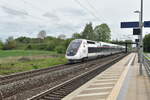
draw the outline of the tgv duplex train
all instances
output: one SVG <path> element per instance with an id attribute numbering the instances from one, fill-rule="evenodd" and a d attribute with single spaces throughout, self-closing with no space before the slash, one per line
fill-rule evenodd
<path id="1" fill-rule="evenodd" d="M 99 42 L 83 39 L 76 39 L 74 40 L 70 43 L 68 48 L 67 49 L 66 54 L 66 58 L 70 61 L 68 62 L 82 61 L 86 59 L 97 57 L 109 55 L 125 51 L 125 46 L 123 46 L 107 43 L 103 42 Z"/>

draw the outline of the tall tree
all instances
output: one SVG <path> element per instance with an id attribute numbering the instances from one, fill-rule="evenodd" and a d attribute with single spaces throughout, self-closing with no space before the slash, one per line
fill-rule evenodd
<path id="1" fill-rule="evenodd" d="M 4 45 L 2 41 L 0 39 L 0 50 L 2 50 Z"/>
<path id="2" fill-rule="evenodd" d="M 32 40 L 28 37 L 20 37 L 15 39 L 17 43 L 28 43 Z"/>
<path id="3" fill-rule="evenodd" d="M 60 39 L 66 39 L 66 35 L 62 34 L 61 34 L 57 37 Z"/>
<path id="4" fill-rule="evenodd" d="M 82 38 L 91 40 L 95 40 L 94 30 L 93 29 L 91 21 L 88 25 L 87 23 L 82 33 L 81 34 Z"/>
<path id="5" fill-rule="evenodd" d="M 82 38 L 81 34 L 77 33 L 75 33 L 71 36 L 73 37 L 71 38 L 78 39 Z"/>
<path id="6" fill-rule="evenodd" d="M 6 41 L 5 46 L 4 44 L 4 49 L 9 50 L 16 48 L 16 42 L 12 36 L 8 37 L 8 39 Z"/>
<path id="7" fill-rule="evenodd" d="M 150 34 L 148 34 L 146 35 L 145 36 L 143 40 L 144 48 L 145 53 L 146 52 L 150 52 Z"/>
<path id="8" fill-rule="evenodd" d="M 111 31 L 108 25 L 104 23 L 104 24 L 99 25 L 95 27 L 94 31 L 95 37 L 96 35 L 96 40 L 99 41 L 107 42 L 110 41 L 111 37 L 111 33 L 110 35 Z"/>
<path id="9" fill-rule="evenodd" d="M 43 30 L 39 32 L 37 37 L 41 39 L 44 39 L 46 36 L 46 32 L 47 31 Z"/>

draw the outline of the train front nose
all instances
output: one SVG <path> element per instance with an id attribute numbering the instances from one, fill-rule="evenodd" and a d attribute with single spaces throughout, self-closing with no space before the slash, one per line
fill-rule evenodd
<path id="1" fill-rule="evenodd" d="M 67 56 L 75 56 L 77 52 L 77 50 L 75 49 L 71 49 L 73 50 L 68 50 L 67 52 Z"/>
<path id="2" fill-rule="evenodd" d="M 76 41 L 72 41 L 69 46 L 66 53 L 66 58 L 69 59 L 80 59 L 78 57 L 78 53 L 80 46 L 82 42 L 81 40 L 74 40 Z"/>

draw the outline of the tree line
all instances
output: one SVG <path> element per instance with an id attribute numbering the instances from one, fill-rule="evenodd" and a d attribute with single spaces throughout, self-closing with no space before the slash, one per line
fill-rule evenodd
<path id="1" fill-rule="evenodd" d="M 118 44 L 123 42 L 124 41 L 112 40 L 111 42 L 111 31 L 108 25 L 104 23 L 100 25 L 98 25 L 93 28 L 91 21 L 90 23 L 87 23 L 84 28 L 80 33 L 74 33 L 71 38 L 65 38 L 67 37 L 63 34 L 62 34 L 57 37 L 48 36 L 46 35 L 46 31 L 43 30 L 41 31 L 37 34 L 37 38 L 23 37 L 19 37 L 14 39 L 12 36 L 7 38 L 5 42 L 0 41 L 0 50 L 42 50 L 55 51 L 59 53 L 65 53 L 66 50 L 70 42 L 71 41 L 75 39 L 86 39 L 90 40 L 97 41 L 107 42 L 114 43 Z M 127 40 L 126 42 L 132 42 L 131 40 Z M 130 46 L 131 48 L 131 45 Z"/>
<path id="2" fill-rule="evenodd" d="M 110 42 L 111 38 L 111 31 L 108 25 L 104 23 L 100 25 L 97 25 L 94 29 L 91 22 L 87 24 L 86 25 L 84 29 L 81 33 L 74 33 L 72 37 L 73 38 L 78 39 L 82 38 L 83 39 L 94 40 L 95 41 Z"/>
<path id="3" fill-rule="evenodd" d="M 15 39 L 13 37 L 9 37 L 4 44 L 1 40 L 0 45 L 0 49 L 3 50 L 40 50 L 55 51 L 59 53 L 65 53 L 66 50 L 69 44 L 72 39 L 63 39 L 49 36 L 45 36 L 47 37 L 44 37 L 44 39 L 38 38 L 20 37 Z"/>
<path id="4" fill-rule="evenodd" d="M 110 36 L 111 38 L 110 31 L 111 33 L 110 29 L 107 24 L 105 24 L 97 25 L 94 29 L 91 22 L 85 25 L 85 27 L 81 33 L 74 33 L 71 38 L 66 39 L 66 36 L 63 34 L 59 35 L 58 37 L 46 36 L 46 31 L 43 30 L 41 31 L 37 34 L 37 38 L 23 37 L 19 37 L 15 39 L 11 36 L 7 38 L 5 42 L 0 41 L 0 50 L 44 50 L 55 51 L 59 53 L 65 53 L 66 50 L 71 40 L 76 39 L 81 39 L 79 38 L 93 40 L 98 41 L 102 41 L 107 42 L 105 41 L 110 41 Z"/>
<path id="5" fill-rule="evenodd" d="M 148 34 L 146 35 L 145 36 L 143 40 L 144 50 L 146 52 L 150 52 L 150 34 Z"/>

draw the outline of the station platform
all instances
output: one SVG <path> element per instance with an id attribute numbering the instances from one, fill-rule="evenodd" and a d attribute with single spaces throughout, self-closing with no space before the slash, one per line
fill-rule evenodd
<path id="1" fill-rule="evenodd" d="M 142 70 L 143 70 L 143 75 L 139 75 L 139 67 L 138 58 L 136 53 L 131 53 L 115 64 L 113 65 L 109 68 L 89 81 L 88 82 L 77 89 L 61 100 L 150 100 L 150 82 L 149 77 L 148 77 L 144 68 L 144 66 Z"/>

